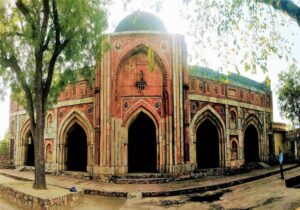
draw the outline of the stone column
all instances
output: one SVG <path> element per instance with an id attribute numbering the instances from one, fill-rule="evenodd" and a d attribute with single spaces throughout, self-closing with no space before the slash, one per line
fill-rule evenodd
<path id="1" fill-rule="evenodd" d="M 230 157 L 229 159 L 230 153 L 229 155 L 230 150 L 230 146 L 229 131 L 229 119 L 230 117 L 228 105 L 227 103 L 225 106 L 225 124 L 224 139 L 225 137 L 224 142 L 223 150 L 225 149 L 223 157 L 220 158 L 224 158 L 222 167 L 226 167 L 230 166 Z"/>
<path id="2" fill-rule="evenodd" d="M 298 159 L 298 146 L 297 141 L 298 140 L 294 141 L 294 149 L 295 155 L 295 159 Z"/>
<path id="3" fill-rule="evenodd" d="M 174 129 L 173 133 L 174 137 L 174 145 L 175 159 L 174 161 L 177 166 L 175 170 L 179 172 L 182 169 L 180 165 L 184 162 L 184 136 L 183 105 L 183 83 L 182 60 L 182 44 L 183 38 L 178 35 L 172 35 L 172 74 L 173 98 L 173 117 Z"/>

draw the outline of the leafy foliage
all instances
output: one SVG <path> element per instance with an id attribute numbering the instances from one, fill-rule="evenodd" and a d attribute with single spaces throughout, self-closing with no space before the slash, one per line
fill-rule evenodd
<path id="1" fill-rule="evenodd" d="M 0 34 L 1 38 L 0 47 L 0 76 L 2 80 L 2 86 L 10 85 L 15 99 L 26 108 L 30 121 L 30 128 L 35 146 L 35 178 L 33 187 L 37 189 L 46 189 L 45 171 L 44 138 L 45 114 L 51 103 L 55 102 L 59 92 L 62 90 L 67 83 L 76 81 L 78 77 L 86 77 L 93 78 L 93 71 L 96 61 L 101 55 L 101 35 L 106 26 L 106 19 L 105 2 L 101 0 L 30 0 L 17 0 L 13 3 L 8 3 L 0 8 Z"/>
<path id="2" fill-rule="evenodd" d="M 288 71 L 284 71 L 279 74 L 279 83 L 278 87 L 279 101 L 280 108 L 283 116 L 290 120 L 296 125 L 300 126 L 300 72 L 300 68 L 295 65 L 291 65 Z"/>
<path id="3" fill-rule="evenodd" d="M 7 155 L 9 151 L 8 152 L 9 148 L 9 135 L 7 132 L 4 137 L 2 137 L 4 138 L 0 140 L 0 155 Z"/>
<path id="4" fill-rule="evenodd" d="M 215 0 L 185 0 L 186 5 L 183 10 L 185 11 L 189 8 L 195 8 L 188 12 L 183 12 L 184 17 L 188 19 L 191 25 L 190 36 L 193 37 L 195 43 L 199 46 L 196 51 L 196 58 L 200 60 L 204 66 L 207 62 L 206 58 L 208 53 L 217 53 L 218 57 L 222 60 L 222 66 L 219 70 L 228 69 L 239 71 L 237 70 L 242 67 L 246 71 L 250 71 L 254 73 L 258 70 L 265 72 L 267 71 L 267 61 L 270 57 L 276 55 L 279 59 L 283 59 L 292 64 L 297 62 L 291 55 L 291 45 L 288 40 L 281 36 L 280 28 L 286 24 L 286 18 L 281 17 L 283 13 L 274 11 L 274 7 L 270 6 L 267 2 L 262 1 L 242 0 L 221 1 Z"/>
<path id="5" fill-rule="evenodd" d="M 190 63 L 216 69 L 220 71 L 226 70 L 238 72 L 242 69 L 254 73 L 258 71 L 266 72 L 268 69 L 268 59 L 274 59 L 282 60 L 290 64 L 294 64 L 298 62 L 292 55 L 293 45 L 282 31 L 287 31 L 288 36 L 294 36 L 288 29 L 293 26 L 300 27 L 300 15 L 299 0 L 259 0 L 255 1 L 251 0 L 182 0 L 174 2 L 178 7 L 180 4 L 180 13 L 182 17 L 189 26 L 187 34 L 190 54 L 188 58 Z M 169 1 L 155 0 L 150 3 L 146 3 L 152 10 L 157 12 L 170 10 L 169 4 L 173 4 L 173 1 Z M 123 2 L 123 6 L 125 10 L 143 10 L 143 7 L 138 0 L 128 0 Z"/>
<path id="6" fill-rule="evenodd" d="M 154 53 L 153 49 L 149 48 L 148 47 L 147 55 L 148 65 L 151 72 L 152 72 L 154 68 L 154 63 L 155 63 L 154 59 L 155 61 L 154 57 Z"/>
<path id="7" fill-rule="evenodd" d="M 56 39 L 57 34 L 53 10 L 53 2 L 56 4 L 59 21 L 59 41 L 62 45 L 66 42 L 65 46 L 55 63 L 55 70 L 53 73 L 53 82 L 51 86 L 50 102 L 55 100 L 58 94 L 68 82 L 72 82 L 76 81 L 78 77 L 93 78 L 93 72 L 94 68 L 87 68 L 95 66 L 95 59 L 100 56 L 101 44 L 101 35 L 107 24 L 106 21 L 105 3 L 100 0 L 89 0 L 91 1 L 79 0 L 74 1 L 70 0 L 49 1 L 49 18 L 47 27 L 43 28 L 42 22 L 45 8 L 42 1 L 23 1 L 24 6 L 30 14 L 27 18 L 17 6 L 13 4 L 9 4 L 0 9 L 0 34 L 1 38 L 0 49 L 1 56 L 0 71 L 3 86 L 10 85 L 15 99 L 28 108 L 23 97 L 25 95 L 24 90 L 18 78 L 14 73 L 12 67 L 5 64 L 3 59 L 7 59 L 13 56 L 17 59 L 15 61 L 19 66 L 22 71 L 22 75 L 31 92 L 34 92 L 34 84 L 36 69 L 36 57 L 37 49 L 42 43 L 44 46 L 42 60 L 42 72 L 43 82 L 47 81 L 51 60 L 54 56 Z M 33 102 L 38 101 L 33 94 Z M 78 70 L 79 69 L 84 69 L 84 71 Z"/>

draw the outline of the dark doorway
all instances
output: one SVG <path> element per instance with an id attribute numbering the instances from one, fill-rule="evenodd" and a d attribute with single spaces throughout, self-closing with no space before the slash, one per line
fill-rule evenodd
<path id="1" fill-rule="evenodd" d="M 244 135 L 244 152 L 245 162 L 246 164 L 259 161 L 259 154 L 258 137 L 258 133 L 256 128 L 251 124 L 246 129 Z"/>
<path id="2" fill-rule="evenodd" d="M 87 139 L 86 134 L 82 127 L 79 124 L 75 123 L 69 130 L 67 134 L 67 170 L 72 171 L 86 171 L 87 165 Z"/>
<path id="3" fill-rule="evenodd" d="M 9 159 L 12 159 L 10 160 L 14 159 L 14 139 L 10 139 L 10 144 L 9 155 Z"/>
<path id="4" fill-rule="evenodd" d="M 156 172 L 156 159 L 157 155 L 156 148 L 156 130 L 155 125 L 152 120 L 145 114 L 141 112 L 138 116 L 129 127 L 128 136 L 129 137 L 128 144 L 128 172 Z"/>
<path id="5" fill-rule="evenodd" d="M 274 144 L 273 135 L 268 135 L 269 145 L 269 156 L 272 158 L 276 157 L 275 156 L 275 151 Z"/>
<path id="6" fill-rule="evenodd" d="M 31 133 L 31 131 L 28 136 L 28 138 L 27 143 L 28 141 L 27 148 L 27 153 L 26 162 L 26 166 L 32 166 L 36 165 L 34 163 L 35 158 L 33 157 L 35 156 L 34 153 L 34 144 L 33 139 Z"/>
<path id="7" fill-rule="evenodd" d="M 210 120 L 206 120 L 198 127 L 196 135 L 197 140 L 196 145 L 197 165 L 198 169 L 209 168 L 215 168 L 219 167 L 219 137 L 217 129 L 212 123 Z"/>

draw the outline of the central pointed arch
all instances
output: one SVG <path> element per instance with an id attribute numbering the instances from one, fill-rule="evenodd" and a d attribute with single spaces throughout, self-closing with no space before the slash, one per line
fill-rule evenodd
<path id="1" fill-rule="evenodd" d="M 143 112 L 140 112 L 130 125 L 128 131 L 128 172 L 156 172 L 157 159 L 156 138 L 156 128 L 154 123 L 152 119 L 148 115 Z"/>
<path id="2" fill-rule="evenodd" d="M 127 147 L 125 150 L 125 161 L 126 159 L 125 165 L 127 169 L 126 172 L 157 172 L 159 167 L 159 161 L 160 157 L 159 150 L 159 124 L 154 114 L 143 106 L 141 106 L 132 112 L 131 116 L 127 118 L 122 127 L 122 129 L 125 133 L 124 138 L 123 138 L 126 143 Z"/>

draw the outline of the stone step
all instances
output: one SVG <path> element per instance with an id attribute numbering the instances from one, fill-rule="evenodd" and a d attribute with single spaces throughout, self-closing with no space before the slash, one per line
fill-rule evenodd
<path id="1" fill-rule="evenodd" d="M 130 173 L 128 174 L 123 175 L 125 176 L 119 177 L 117 175 L 117 178 L 136 179 L 140 179 L 153 178 L 169 178 L 173 176 L 171 174 L 163 173 Z"/>
<path id="2" fill-rule="evenodd" d="M 166 183 L 171 181 L 170 179 L 166 178 L 144 178 L 134 179 L 130 178 L 132 179 L 121 178 L 117 178 L 115 181 L 116 184 L 153 184 Z"/>
<path id="3" fill-rule="evenodd" d="M 199 177 L 204 176 L 213 176 L 224 175 L 225 173 L 225 169 L 223 168 L 212 168 L 210 169 L 196 169 L 192 175 L 193 176 Z"/>
<path id="4" fill-rule="evenodd" d="M 300 175 L 299 175 L 292 177 L 285 180 L 286 187 L 291 188 L 299 188 L 300 186 Z"/>
<path id="5" fill-rule="evenodd" d="M 268 163 L 262 162 L 258 162 L 258 164 L 264 168 L 269 168 L 271 166 L 267 164 Z"/>
<path id="6" fill-rule="evenodd" d="M 9 165 L 11 164 L 7 165 L 3 164 L 4 165 L 0 165 L 0 168 L 5 169 L 14 169 L 17 168 L 13 165 Z"/>
<path id="7" fill-rule="evenodd" d="M 19 166 L 15 169 L 18 171 L 24 171 L 26 168 L 26 166 Z"/>

